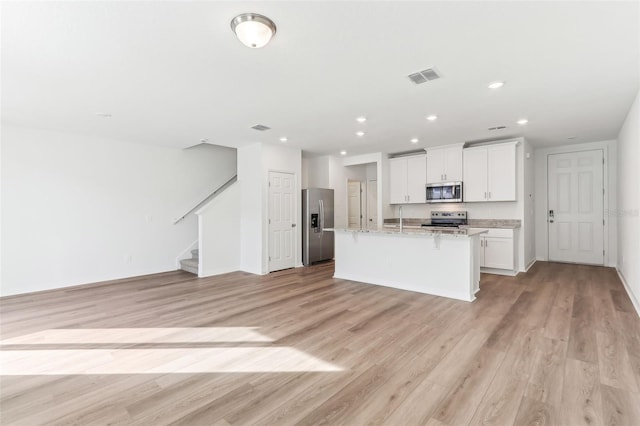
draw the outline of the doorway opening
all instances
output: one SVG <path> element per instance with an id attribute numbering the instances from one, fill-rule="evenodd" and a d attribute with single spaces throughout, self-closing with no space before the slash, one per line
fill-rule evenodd
<path id="1" fill-rule="evenodd" d="M 372 229 L 377 227 L 378 223 L 378 192 L 377 169 L 377 163 L 368 163 L 355 165 L 346 166 L 347 174 L 347 224 L 349 228 L 362 229 Z"/>

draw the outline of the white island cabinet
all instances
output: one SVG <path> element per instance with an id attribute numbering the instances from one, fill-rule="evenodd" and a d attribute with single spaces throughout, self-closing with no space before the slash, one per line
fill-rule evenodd
<path id="1" fill-rule="evenodd" d="M 442 232 L 416 229 L 402 231 L 385 229 L 368 231 L 335 229 L 335 278 L 345 279 L 467 301 L 473 301 L 479 288 L 480 272 L 480 236 L 484 231 Z"/>

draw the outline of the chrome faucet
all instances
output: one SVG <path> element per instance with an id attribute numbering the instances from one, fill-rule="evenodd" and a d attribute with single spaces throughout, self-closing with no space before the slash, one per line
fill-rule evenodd
<path id="1" fill-rule="evenodd" d="M 399 225 L 400 231 L 402 234 L 403 230 L 403 219 L 402 210 L 402 206 L 399 206 Z"/>

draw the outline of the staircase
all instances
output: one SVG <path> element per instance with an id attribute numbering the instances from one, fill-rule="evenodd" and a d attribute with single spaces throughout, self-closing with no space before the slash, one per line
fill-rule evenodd
<path id="1" fill-rule="evenodd" d="M 182 270 L 198 275 L 199 253 L 199 249 L 191 250 L 192 259 L 184 259 L 180 260 L 180 266 Z"/>

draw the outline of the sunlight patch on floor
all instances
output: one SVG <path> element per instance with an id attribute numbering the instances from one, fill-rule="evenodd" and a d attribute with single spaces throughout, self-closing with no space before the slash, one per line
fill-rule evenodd
<path id="1" fill-rule="evenodd" d="M 154 343 L 212 343 L 235 342 L 272 342 L 273 339 L 258 332 L 258 327 L 185 327 L 181 328 L 117 328 L 95 329 L 52 329 L 40 331 L 22 336 L 0 340 L 0 344 L 4 345 L 49 344 L 131 344 Z"/>
<path id="2" fill-rule="evenodd" d="M 51 350 L 12 350 L 0 352 L 0 375 L 66 375 L 89 374 L 155 374 L 178 373 L 243 373 L 266 372 L 330 372 L 343 371 L 340 367 L 291 347 L 232 347 L 230 348 L 184 348 L 162 349 L 117 349 L 113 350 L 97 349 Z"/>

